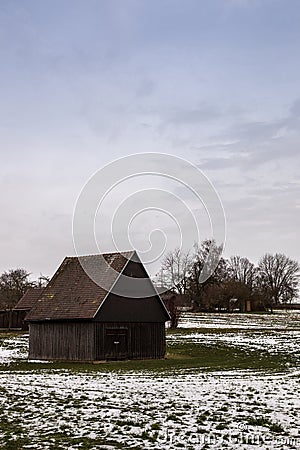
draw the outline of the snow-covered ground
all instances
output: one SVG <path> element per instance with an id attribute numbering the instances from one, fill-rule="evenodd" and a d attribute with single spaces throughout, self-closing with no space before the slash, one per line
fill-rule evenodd
<path id="1" fill-rule="evenodd" d="M 183 334 L 175 334 L 168 337 L 169 346 L 180 342 L 191 342 L 204 345 L 220 344 L 235 347 L 244 348 L 250 351 L 262 350 L 272 354 L 281 353 L 285 354 L 289 353 L 299 357 L 299 363 L 300 361 L 300 330 L 269 330 L 265 331 L 257 331 L 253 330 L 245 332 L 246 331 L 239 331 L 223 333 L 213 332 L 208 333 L 194 332 Z"/>
<path id="2" fill-rule="evenodd" d="M 248 314 L 240 313 L 200 313 L 196 314 L 187 312 L 183 313 L 180 321 L 179 326 L 185 328 L 216 328 L 225 329 L 229 328 L 236 329 L 290 329 L 295 328 L 300 329 L 300 310 L 296 310 L 292 311 L 276 311 L 272 314 L 263 314 L 255 313 Z"/>
<path id="3" fill-rule="evenodd" d="M 15 361 L 27 359 L 28 355 L 28 334 L 18 335 L 19 336 L 9 337 L 0 340 L 0 365 L 4 364 L 8 365 Z M 1 333 L 0 336 L 1 338 Z"/>
<path id="4" fill-rule="evenodd" d="M 8 419 L 23 429 L 15 436 L 25 436 L 28 440 L 28 448 L 81 448 L 78 442 L 94 442 L 94 446 L 86 448 L 116 448 L 120 444 L 123 448 L 166 449 L 182 447 L 193 449 L 203 448 L 204 442 L 210 445 L 205 448 L 233 449 L 252 448 L 251 443 L 260 449 L 300 448 L 299 421 L 300 406 L 298 398 L 295 394 L 298 388 L 298 374 L 286 374 L 266 375 L 242 372 L 199 374 L 178 374 L 165 377 L 147 373 L 107 374 L 85 374 L 75 375 L 65 371 L 55 373 L 46 371 L 42 373 L 2 373 L 0 377 L 2 388 L 1 403 Z M 50 447 L 55 443 L 61 443 L 56 447 Z M 103 447 L 104 441 L 109 446 Z M 74 438 L 79 440 L 72 444 Z"/>
<path id="5" fill-rule="evenodd" d="M 0 351 L 0 448 L 53 449 L 172 449 L 183 448 L 193 450 L 204 449 L 300 449 L 299 417 L 300 413 L 299 371 L 295 366 L 286 372 L 237 370 L 227 371 L 192 371 L 182 368 L 164 372 L 146 371 L 94 371 L 60 369 L 50 364 L 40 370 L 33 364 L 32 370 L 12 370 L 11 362 L 27 360 L 28 335 L 4 338 Z M 187 329 L 168 335 L 168 346 L 189 340 L 197 345 L 204 342 L 227 345 L 231 348 L 267 349 L 269 353 L 277 352 L 299 354 L 300 316 L 291 318 L 283 314 L 262 317 L 244 316 L 244 320 L 253 322 L 244 325 L 242 317 L 214 316 L 205 318 L 202 314 L 183 318 Z M 194 324 L 205 322 L 204 331 L 191 329 L 188 319 Z M 227 320 L 226 330 L 220 330 L 218 325 Z"/>

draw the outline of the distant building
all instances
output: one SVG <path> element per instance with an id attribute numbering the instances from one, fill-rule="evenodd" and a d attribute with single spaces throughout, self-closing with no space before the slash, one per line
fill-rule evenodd
<path id="1" fill-rule="evenodd" d="M 46 287 L 42 292 L 38 300 L 27 316 L 29 324 L 29 359 L 54 360 L 92 361 L 116 359 L 164 358 L 166 346 L 165 339 L 165 323 L 170 317 L 165 307 L 135 251 L 130 252 L 112 253 L 82 257 L 66 257 Z M 118 295 L 111 291 L 113 287 L 123 289 L 120 274 L 130 277 L 145 279 L 145 291 L 138 292 L 134 298 Z M 98 285 L 89 277 L 83 268 L 81 262 L 87 263 L 99 282 Z M 111 276 L 111 271 L 108 272 L 107 263 L 115 270 L 115 276 Z M 102 289 L 105 284 L 108 289 Z"/>
<path id="2" fill-rule="evenodd" d="M 28 330 L 28 323 L 24 320 L 27 314 L 40 296 L 42 289 L 34 288 L 29 288 L 13 309 L 0 310 L 0 329 L 11 330 Z"/>
<path id="3" fill-rule="evenodd" d="M 43 288 L 29 288 L 23 296 L 16 305 L 13 310 L 17 316 L 19 320 L 18 321 L 19 328 L 23 330 L 28 330 L 28 324 L 25 320 L 26 316 L 30 311 L 36 303 L 41 294 L 43 290 Z"/>

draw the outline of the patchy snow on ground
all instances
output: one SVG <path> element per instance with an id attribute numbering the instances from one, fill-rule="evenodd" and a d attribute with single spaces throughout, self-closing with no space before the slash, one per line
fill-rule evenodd
<path id="1" fill-rule="evenodd" d="M 300 329 L 300 310 L 295 310 L 293 311 L 276 311 L 272 314 L 258 314 L 253 313 L 249 314 L 241 313 L 191 313 L 187 312 L 183 313 L 180 319 L 179 326 L 185 328 L 217 328 L 248 329 L 278 329 L 295 328 Z"/>
<path id="2" fill-rule="evenodd" d="M 275 331 L 269 329 L 264 331 L 255 331 L 253 330 L 228 332 L 226 333 L 193 332 L 185 334 L 175 334 L 168 336 L 168 343 L 171 345 L 181 342 L 192 342 L 196 344 L 208 345 L 217 344 L 224 344 L 231 347 L 235 347 L 244 348 L 250 351 L 261 350 L 267 351 L 271 354 L 282 353 L 286 354 L 289 353 L 300 357 L 300 330 L 279 330 Z"/>
<path id="3" fill-rule="evenodd" d="M 135 372 L 124 374 L 113 373 L 86 374 L 74 375 L 65 370 L 55 374 L 47 371 L 43 373 L 0 373 L 2 389 L 1 405 L 5 410 L 7 419 L 22 428 L 18 435 L 27 437 L 30 441 L 28 448 L 48 449 L 60 434 L 69 440 L 58 448 L 81 448 L 79 444 L 72 444 L 73 439 L 99 440 L 126 448 L 167 449 L 181 447 L 200 450 L 206 442 L 209 448 L 230 448 L 234 449 L 251 448 L 252 444 L 261 449 L 300 448 L 299 421 L 300 405 L 295 393 L 298 388 L 298 374 L 265 374 L 241 372 L 218 372 L 207 374 L 179 374 L 167 377 Z"/>
<path id="4" fill-rule="evenodd" d="M 28 334 L 24 334 L 19 336 L 9 337 L 5 338 L 0 341 L 0 364 L 9 364 L 14 361 L 21 359 L 26 359 L 28 356 Z M 1 338 L 1 333 L 0 336 Z"/>
<path id="5" fill-rule="evenodd" d="M 0 342 L 0 448 L 49 450 L 56 449 L 155 449 L 159 450 L 184 448 L 189 450 L 212 449 L 252 450 L 300 449 L 300 405 L 299 370 L 294 366 L 284 372 L 268 371 L 233 370 L 207 371 L 176 368 L 165 372 L 145 371 L 87 371 L 80 369 L 67 370 L 51 364 L 39 369 L 32 363 L 32 370 L 19 370 L 11 363 L 26 361 L 28 356 L 28 334 L 8 336 L 4 335 Z M 184 316 L 182 322 L 186 329 L 168 335 L 168 346 L 189 341 L 195 344 L 225 345 L 233 349 L 242 347 L 248 350 L 266 350 L 270 353 L 300 354 L 300 315 L 282 313 L 272 316 L 231 314 L 209 315 L 197 314 Z"/>

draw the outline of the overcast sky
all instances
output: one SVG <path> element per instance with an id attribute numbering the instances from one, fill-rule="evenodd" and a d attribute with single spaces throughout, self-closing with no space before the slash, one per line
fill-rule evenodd
<path id="1" fill-rule="evenodd" d="M 0 271 L 22 267 L 33 273 L 51 275 L 65 255 L 74 255 L 72 236 L 72 213 L 77 196 L 87 179 L 97 170 L 114 159 L 134 153 L 149 152 L 162 152 L 185 158 L 204 171 L 218 191 L 225 209 L 227 221 L 227 239 L 225 255 L 238 254 L 249 257 L 255 263 L 264 252 L 283 252 L 300 261 L 299 229 L 300 225 L 300 57 L 300 2 L 296 0 L 161 0 L 119 0 L 45 1 L 1 0 L 0 5 L 0 45 L 1 59 L 0 82 L 1 208 L 0 236 L 1 250 Z"/>

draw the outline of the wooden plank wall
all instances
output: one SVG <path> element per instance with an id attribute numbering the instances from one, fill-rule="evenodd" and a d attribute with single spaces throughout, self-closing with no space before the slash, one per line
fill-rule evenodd
<path id="1" fill-rule="evenodd" d="M 127 328 L 128 332 L 128 359 L 164 358 L 166 349 L 165 338 L 165 323 L 136 323 L 114 322 L 106 323 L 108 322 L 97 322 L 95 325 L 95 360 L 101 360 L 105 359 L 105 345 L 104 347 L 106 329 L 112 329 Z"/>
<path id="2" fill-rule="evenodd" d="M 27 313 L 27 311 L 21 310 L 1 310 L 0 313 L 0 328 L 9 329 L 18 329 L 27 330 L 28 328 L 26 323 L 24 323 L 24 319 Z"/>
<path id="3" fill-rule="evenodd" d="M 54 360 L 93 361 L 94 359 L 94 324 L 90 322 L 46 322 L 44 323 L 30 323 L 29 329 L 30 333 L 29 344 L 29 359 Z"/>
<path id="4" fill-rule="evenodd" d="M 165 340 L 165 323 L 135 323 L 113 322 L 109 323 L 97 322 L 44 322 L 42 323 L 30 323 L 29 354 L 29 359 L 48 360 L 56 360 L 89 361 L 102 360 L 106 359 L 105 350 L 105 343 L 106 329 L 127 329 L 128 353 L 128 359 L 164 358 L 166 349 Z"/>

